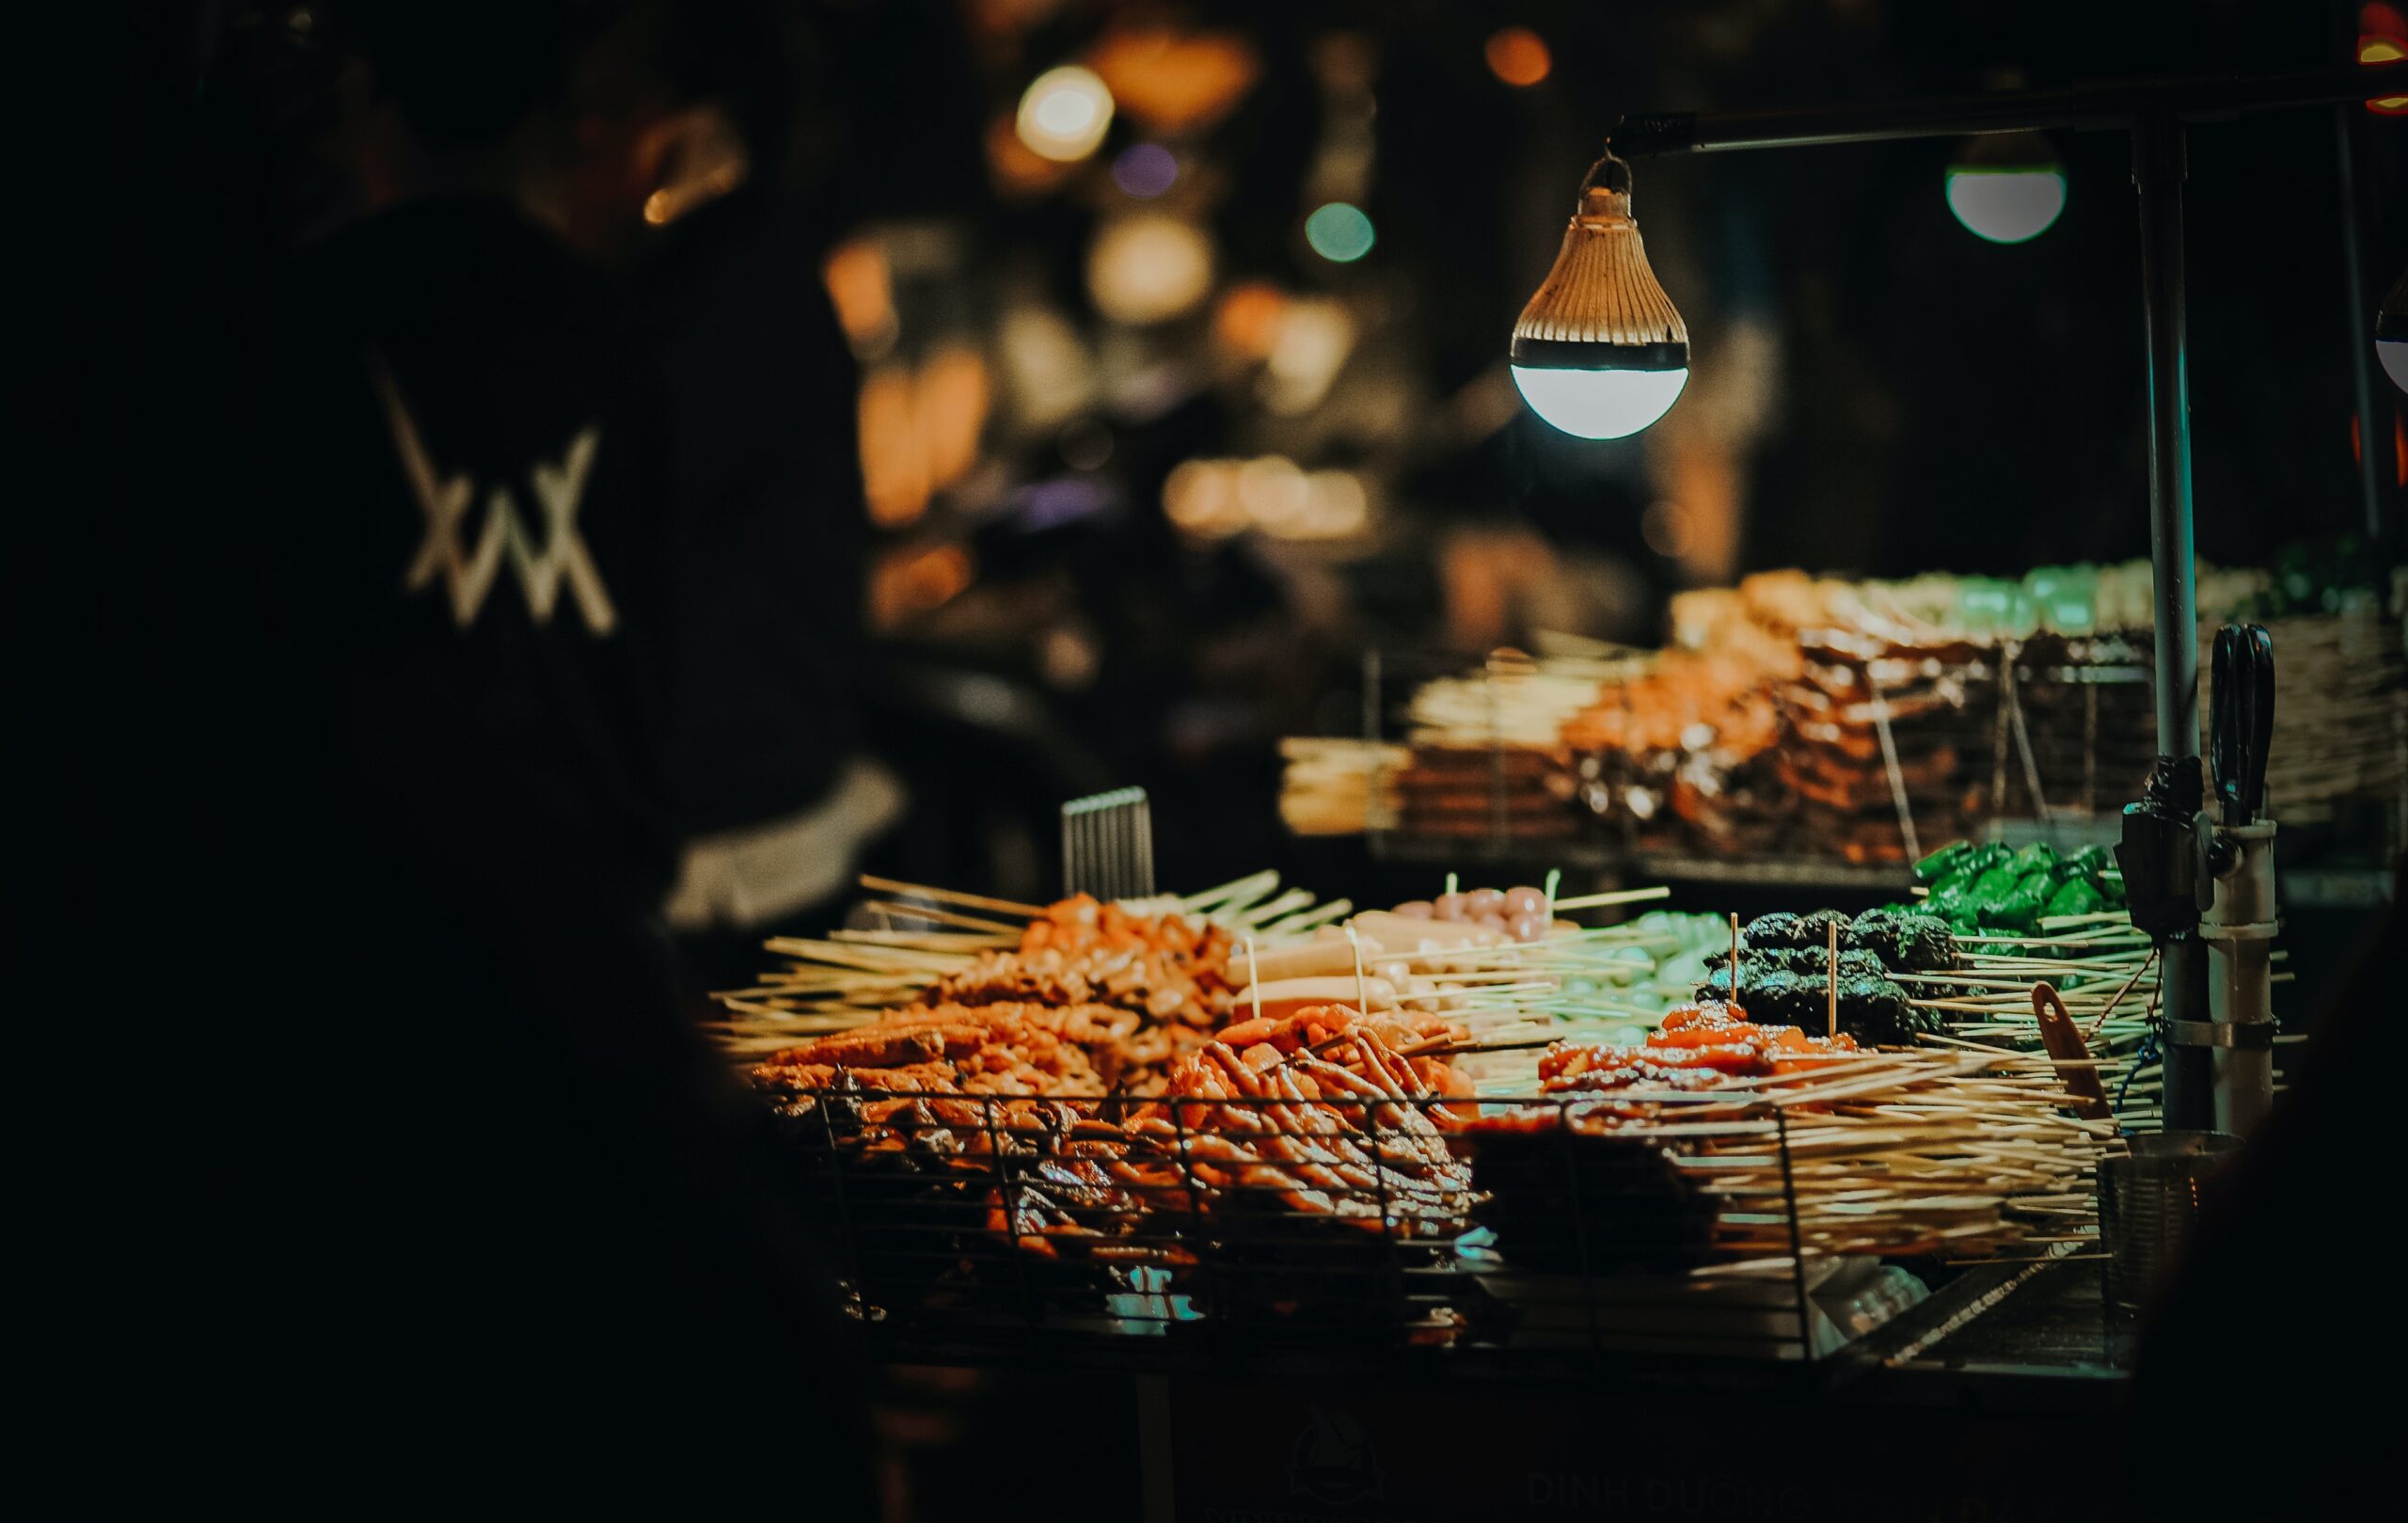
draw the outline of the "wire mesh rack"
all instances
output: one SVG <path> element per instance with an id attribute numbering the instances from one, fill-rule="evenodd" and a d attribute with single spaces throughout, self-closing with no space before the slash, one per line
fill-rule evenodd
<path id="1" fill-rule="evenodd" d="M 783 1098 L 778 1109 L 811 1205 L 834 1233 L 851 1309 L 902 1357 L 922 1347 L 1055 1354 L 1077 1347 L 1141 1359 L 1163 1353 L 1448 1350 L 1571 1363 L 1652 1354 L 1748 1361 L 1814 1361 L 1922 1295 L 1921 1283 L 1862 1253 L 1828 1250 L 1814 1214 L 1801 1214 L 1790 1166 L 1790 1118 L 1779 1105 L 1721 1106 L 1714 1125 L 1629 1125 L 1578 1096 L 1469 1102 L 1370 1095 L 1193 1100 L 942 1095 L 841 1086 Z"/>

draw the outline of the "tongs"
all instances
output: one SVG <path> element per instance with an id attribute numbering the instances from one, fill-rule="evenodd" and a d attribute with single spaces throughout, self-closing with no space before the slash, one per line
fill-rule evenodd
<path id="1" fill-rule="evenodd" d="M 2213 646 L 2210 733 L 2210 761 L 2214 788 L 2226 827 L 2246 826 L 2262 810 L 2274 704 L 2274 673 L 2271 636 L 2261 626 L 2230 624 L 2219 630 Z"/>

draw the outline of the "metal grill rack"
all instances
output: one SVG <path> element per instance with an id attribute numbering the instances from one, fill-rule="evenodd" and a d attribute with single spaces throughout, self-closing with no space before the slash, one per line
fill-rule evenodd
<path id="1" fill-rule="evenodd" d="M 1405 1108 L 1428 1121 L 1444 1100 L 1321 1102 L 1351 1118 L 1343 1127 L 1271 1101 L 1211 1101 L 1228 1114 L 1212 1133 L 1190 1124 L 1200 1103 L 927 1095 L 861 1088 L 787 1096 L 780 1111 L 809 1202 L 834 1232 L 851 1306 L 890 1356 L 1086 1352 L 1127 1359 L 1265 1350 L 1362 1354 L 1430 1349 L 1432 1357 L 1585 1364 L 1634 1355 L 1812 1363 L 1920 1294 L 1920 1284 L 1868 1259 L 1824 1253 L 1800 1236 L 1783 1111 L 1768 1104 L 1743 1117 L 1782 1162 L 1780 1189 L 1738 1196 L 1718 1193 L 1712 1166 L 1684 1153 L 1678 1129 L 1602 1131 L 1579 1121 L 1579 1097 L 1481 1102 L 1489 1121 L 1510 1113 L 1517 1125 L 1450 1133 L 1432 1168 L 1434 1127 L 1406 1124 Z M 1233 1137 L 1322 1149 L 1342 1138 L 1381 1169 L 1233 1165 Z M 1120 1121 L 1145 1113 L 1162 1119 L 1147 1148 L 1129 1148 Z"/>

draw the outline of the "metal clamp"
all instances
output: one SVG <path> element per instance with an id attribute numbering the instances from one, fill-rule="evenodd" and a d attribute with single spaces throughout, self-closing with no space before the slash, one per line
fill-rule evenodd
<path id="1" fill-rule="evenodd" d="M 2280 920 L 2227 924 L 2204 920 L 2199 925 L 2197 933 L 2201 940 L 2225 942 L 2271 941 L 2280 932 Z"/>
<path id="2" fill-rule="evenodd" d="M 2168 1044 L 2184 1047 L 2249 1050 L 2270 1050 L 2274 1046 L 2277 1028 L 2273 1022 L 2228 1023 L 2167 1020 L 2162 1023 L 2162 1039 Z"/>

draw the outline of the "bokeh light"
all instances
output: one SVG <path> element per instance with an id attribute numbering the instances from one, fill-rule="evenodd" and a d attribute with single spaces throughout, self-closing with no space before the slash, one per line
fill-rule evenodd
<path id="1" fill-rule="evenodd" d="M 2363 6 L 2358 14 L 2356 61 L 2368 65 L 2391 62 L 2408 56 L 2408 19 L 2399 8 L 2386 4 L 2373 3 Z M 2382 115 L 2408 115 L 2408 94 L 2378 98 L 2368 102 L 2368 110 Z"/>
<path id="2" fill-rule="evenodd" d="M 1201 540 L 1225 539 L 1251 530 L 1277 540 L 1324 541 L 1353 538 L 1370 527 L 1370 495 L 1361 476 L 1341 469 L 1307 471 L 1287 456 L 1274 454 L 1249 458 L 1200 458 L 1185 461 L 1172 470 L 1164 486 L 1164 513 L 1184 533 Z"/>
<path id="3" fill-rule="evenodd" d="M 1338 201 L 1322 205 L 1307 217 L 1305 230 L 1307 242 L 1315 253 L 1334 262 L 1353 262 L 1369 254 L 1376 239 L 1371 220 L 1358 208 L 1347 202 Z"/>
<path id="4" fill-rule="evenodd" d="M 1489 68 L 1500 81 L 1517 87 L 1527 87 L 1543 82 L 1551 71 L 1551 56 L 1544 40 L 1535 32 L 1522 26 L 1508 26 L 1490 35 L 1485 45 L 1485 56 Z"/>
<path id="5" fill-rule="evenodd" d="M 1151 21 L 1116 26 L 1086 55 L 1088 63 L 1105 83 L 1119 108 L 1148 130 L 1176 137 L 1193 135 L 1219 120 L 1251 89 L 1261 69 L 1253 45 L 1235 32 L 1189 31 Z"/>
<path id="6" fill-rule="evenodd" d="M 1275 350 L 1289 303 L 1285 294 L 1265 282 L 1252 281 L 1233 285 L 1223 294 L 1214 316 L 1214 338 L 1224 348 L 1248 360 L 1266 359 Z"/>
<path id="7" fill-rule="evenodd" d="M 823 265 L 823 278 L 842 326 L 858 358 L 875 358 L 893 345 L 898 327 L 890 264 L 883 245 L 866 237 L 849 240 L 830 252 Z"/>
<path id="8" fill-rule="evenodd" d="M 1210 292 L 1213 270 L 1212 246 L 1201 228 L 1171 215 L 1149 213 L 1123 217 L 1104 227 L 1091 247 L 1087 266 L 1088 290 L 1100 311 L 1116 322 L 1135 325 L 1161 322 L 1181 315 L 1196 306 Z"/>
<path id="9" fill-rule="evenodd" d="M 874 627 L 889 632 L 946 604 L 969 589 L 976 576 L 975 563 L 965 547 L 949 544 L 901 546 L 882 556 L 873 566 L 869 579 L 868 611 Z"/>
<path id="10" fill-rule="evenodd" d="M 1159 144 L 1139 142 L 1121 152 L 1114 162 L 1112 171 L 1114 182 L 1125 194 L 1136 198 L 1153 198 L 1169 190 L 1178 178 L 1178 160 L 1172 152 Z"/>
<path id="11" fill-rule="evenodd" d="M 1353 352 L 1357 325 L 1341 303 L 1326 299 L 1308 299 L 1291 302 L 1281 315 L 1275 339 L 1268 358 L 1260 396 L 1271 411 L 1288 416 L 1303 416 L 1320 405 Z"/>
<path id="12" fill-rule="evenodd" d="M 899 529 L 914 523 L 926 514 L 933 495 L 958 482 L 976 462 L 979 441 L 990 406 L 991 382 L 984 360 L 976 350 L 955 343 L 938 349 L 918 368 L 890 361 L 866 372 L 859 392 L 859 439 L 865 498 L 872 522 L 881 529 Z"/>
<path id="13" fill-rule="evenodd" d="M 1089 70 L 1068 64 L 1042 73 L 1029 86 L 1021 102 L 1015 123 L 1016 135 L 1034 152 L 1054 162 L 1075 162 L 1092 155 L 1109 130 L 1114 109 L 1113 97 L 1101 79 Z"/>
<path id="14" fill-rule="evenodd" d="M 2361 37 L 2358 47 L 2358 61 L 2363 64 L 2388 63 L 2408 56 L 2408 43 L 2393 37 Z M 2368 110 L 2383 115 L 2408 115 L 2408 94 L 2375 98 L 2368 102 Z"/>

